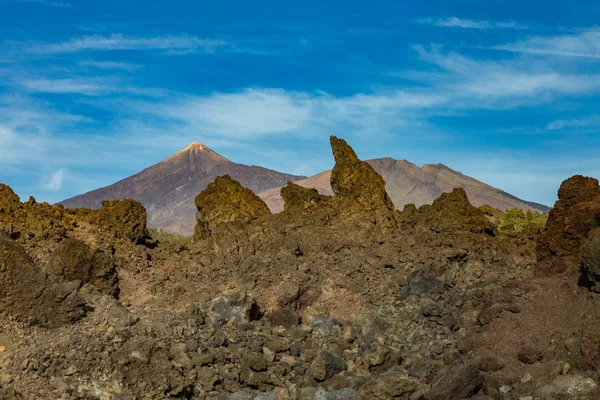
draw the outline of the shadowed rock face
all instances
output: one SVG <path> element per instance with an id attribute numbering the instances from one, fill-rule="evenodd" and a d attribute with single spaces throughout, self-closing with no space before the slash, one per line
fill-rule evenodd
<path id="1" fill-rule="evenodd" d="M 595 228 L 600 227 L 600 187 L 596 179 L 576 175 L 562 183 L 558 192 L 559 199 L 550 213 L 548 219 L 544 233 L 538 244 L 537 251 L 538 264 L 535 274 L 543 276 L 561 273 L 575 274 L 579 273 L 579 260 L 580 248 L 590 232 Z"/>
<path id="2" fill-rule="evenodd" d="M 195 240 L 205 239 L 213 236 L 217 236 L 220 228 L 225 224 L 233 224 L 242 228 L 257 219 L 267 216 L 271 214 L 266 204 L 249 189 L 245 188 L 238 182 L 233 180 L 228 174 L 221 177 L 217 177 L 215 181 L 208 185 L 207 189 L 197 196 L 195 202 L 198 211 L 197 216 L 197 223 L 195 233 Z"/>
<path id="3" fill-rule="evenodd" d="M 74 322 L 82 318 L 87 312 L 85 301 L 73 285 L 54 284 L 46 281 L 44 275 L 26 254 L 24 249 L 5 235 L 0 234 L 0 312 L 7 313 L 25 322 L 48 327 L 56 327 Z"/>
<path id="4" fill-rule="evenodd" d="M 45 270 L 52 278 L 59 282 L 77 282 L 77 286 L 79 287 L 89 283 L 101 292 L 111 296 L 117 296 L 118 292 L 118 279 L 116 269 L 111 256 L 100 250 L 93 251 L 83 242 L 77 239 L 67 238 L 60 243 L 52 253 L 49 260 L 46 265 Z"/>
<path id="5" fill-rule="evenodd" d="M 595 292 L 599 289 L 597 285 L 600 283 L 600 228 L 596 228 L 591 232 L 586 240 L 581 247 L 581 266 L 583 277 L 589 286 L 595 287 Z"/>

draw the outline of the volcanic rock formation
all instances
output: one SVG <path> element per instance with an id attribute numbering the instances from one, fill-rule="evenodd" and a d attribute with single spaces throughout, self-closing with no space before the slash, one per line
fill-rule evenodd
<path id="1" fill-rule="evenodd" d="M 331 136 L 331 144 L 335 162 L 335 166 L 331 173 L 331 185 L 333 193 L 340 201 L 354 203 L 370 208 L 376 208 L 383 207 L 389 210 L 393 211 L 395 208 L 385 189 L 385 183 L 381 176 L 375 172 L 373 168 L 367 163 L 359 160 L 354 151 L 344 140 Z"/>
<path id="2" fill-rule="evenodd" d="M 537 249 L 537 256 L 538 264 L 536 270 L 536 274 L 541 276 L 562 273 L 579 274 L 580 248 L 592 230 L 600 226 L 600 187 L 596 179 L 577 175 L 563 182 L 558 191 L 558 200 L 549 215 L 544 234 L 540 240 Z"/>

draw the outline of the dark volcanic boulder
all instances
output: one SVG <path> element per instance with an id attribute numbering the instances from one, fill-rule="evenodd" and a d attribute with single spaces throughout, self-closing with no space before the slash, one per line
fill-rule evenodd
<path id="1" fill-rule="evenodd" d="M 218 235 L 218 231 L 225 225 L 242 229 L 255 220 L 272 214 L 265 203 L 249 189 L 245 188 L 238 182 L 234 180 L 228 175 L 220 176 L 195 198 L 195 204 L 198 210 L 195 236 L 195 241 Z"/>
<path id="2" fill-rule="evenodd" d="M 53 252 L 46 266 L 46 273 L 59 282 L 64 282 L 77 281 L 80 286 L 88 283 L 92 285 L 102 292 L 111 296 L 117 296 L 118 292 L 118 279 L 116 269 L 112 257 L 104 252 L 99 250 L 93 251 L 83 242 L 77 239 L 69 238 L 62 241 Z"/>
<path id="3" fill-rule="evenodd" d="M 579 270 L 580 248 L 590 232 L 595 228 L 600 227 L 600 187 L 596 179 L 576 175 L 562 183 L 558 192 L 559 199 L 555 204 L 554 208 L 550 211 L 544 234 L 538 242 L 537 251 L 538 264 L 536 270 L 536 275 L 544 276 L 560 273 L 578 274 Z"/>
<path id="4" fill-rule="evenodd" d="M 432 389 L 423 396 L 427 400 L 460 400 L 469 398 L 478 392 L 482 387 L 484 379 L 476 365 L 471 364 L 458 366 L 451 369 L 439 379 L 432 384 Z"/>
<path id="5" fill-rule="evenodd" d="M 146 223 L 147 219 L 146 211 L 142 204 L 132 199 L 124 199 L 126 200 L 103 201 L 101 209 L 93 211 L 91 215 L 90 222 L 97 226 L 100 230 L 112 236 L 123 239 L 130 240 L 136 243 L 149 235 L 147 229 Z"/>
<path id="6" fill-rule="evenodd" d="M 74 322 L 82 318 L 87 312 L 85 301 L 72 285 L 55 284 L 47 282 L 42 271 L 37 267 L 27 255 L 22 247 L 5 235 L 0 234 L 0 312 L 10 314 L 26 322 L 49 327 L 55 327 Z"/>
<path id="7" fill-rule="evenodd" d="M 320 382 L 330 379 L 334 376 L 346 370 L 347 366 L 343 358 L 337 356 L 327 351 L 321 351 L 311 364 L 309 370 L 311 377 Z"/>

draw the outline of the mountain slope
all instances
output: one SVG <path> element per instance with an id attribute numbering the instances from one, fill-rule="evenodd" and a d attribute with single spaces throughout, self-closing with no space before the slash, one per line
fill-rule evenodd
<path id="1" fill-rule="evenodd" d="M 235 163 L 223 157 L 200 143 L 193 143 L 165 160 L 114 184 L 65 200 L 61 204 L 68 208 L 100 208 L 103 200 L 112 200 L 130 198 L 140 201 L 147 209 L 149 227 L 172 227 L 168 230 L 189 234 L 190 221 L 195 221 L 195 213 L 194 198 L 219 176 L 228 174 L 243 185 L 257 193 L 276 187 L 284 185 L 289 181 L 295 181 L 304 177 L 286 174 L 256 166 L 249 166 Z"/>
<path id="2" fill-rule="evenodd" d="M 444 192 L 448 192 L 457 187 L 465 189 L 471 203 L 476 206 L 487 204 L 498 209 L 503 210 L 514 208 L 530 209 L 540 211 L 549 211 L 548 207 L 541 204 L 525 201 L 498 189 L 449 168 L 442 164 L 426 164 L 420 167 L 405 160 L 397 160 L 390 158 L 380 158 L 368 161 L 373 167 L 386 181 L 386 190 L 398 209 L 402 209 L 404 205 L 412 203 L 418 207 L 424 204 L 430 204 Z M 316 188 L 321 194 L 329 195 L 333 194 L 329 183 L 331 171 L 329 170 L 294 183 L 304 187 Z M 279 212 L 283 210 L 283 200 L 279 194 L 280 188 L 274 188 L 259 194 L 273 212 Z"/>

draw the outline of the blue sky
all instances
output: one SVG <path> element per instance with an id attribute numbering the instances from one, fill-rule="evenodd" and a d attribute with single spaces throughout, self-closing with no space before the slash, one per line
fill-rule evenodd
<path id="1" fill-rule="evenodd" d="M 600 26 L 600 6 L 594 1 L 549 2 L 527 1 L 302 1 L 164 1 L 0 0 L 0 181 L 11 185 L 24 200 L 31 194 L 41 201 L 55 202 L 115 182 L 165 158 L 194 141 L 202 142 L 233 161 L 264 166 L 291 173 L 310 175 L 333 166 L 328 143 L 330 133 L 348 139 L 362 159 L 391 156 L 421 164 L 439 162 L 530 201 L 553 204 L 560 181 L 576 173 L 600 177 Z"/>

